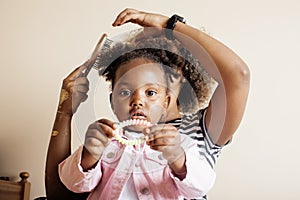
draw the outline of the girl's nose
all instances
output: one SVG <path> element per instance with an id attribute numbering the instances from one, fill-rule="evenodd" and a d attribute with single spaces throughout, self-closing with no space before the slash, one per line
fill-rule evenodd
<path id="1" fill-rule="evenodd" d="M 135 91 L 132 96 L 131 99 L 130 106 L 144 106 L 144 102 L 143 99 L 142 94 L 138 93 L 140 92 Z"/>

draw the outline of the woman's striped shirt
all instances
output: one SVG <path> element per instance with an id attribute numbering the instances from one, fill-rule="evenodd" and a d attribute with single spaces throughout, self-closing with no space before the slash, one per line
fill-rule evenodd
<path id="1" fill-rule="evenodd" d="M 167 123 L 172 125 L 176 127 L 178 130 L 180 134 L 182 134 L 189 135 L 192 139 L 196 141 L 199 153 L 203 158 L 207 160 L 207 161 L 213 169 L 214 167 L 217 159 L 220 154 L 222 149 L 225 146 L 219 146 L 213 143 L 207 131 L 205 124 L 205 114 L 206 110 L 201 110 L 194 114 L 192 114 L 184 115 L 182 118 L 173 120 L 168 122 Z M 207 200 L 206 196 L 205 196 L 200 200 Z"/>

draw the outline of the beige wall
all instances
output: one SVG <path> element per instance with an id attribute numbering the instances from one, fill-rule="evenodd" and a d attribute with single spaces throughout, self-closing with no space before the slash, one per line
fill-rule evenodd
<path id="1" fill-rule="evenodd" d="M 211 35 L 219 39 L 237 52 L 251 68 L 252 80 L 250 96 L 245 117 L 232 143 L 223 151 L 216 168 L 218 176 L 215 186 L 209 195 L 211 200 L 228 199 L 234 200 L 271 199 L 299 199 L 299 171 L 300 164 L 298 156 L 299 127 L 300 101 L 299 88 L 300 16 L 300 4 L 296 0 L 276 1 L 239 1 L 235 0 L 219 1 L 166 0 L 162 1 L 135 0 L 89 0 L 67 0 L 63 1 L 53 0 L 29 0 L 25 1 L 7 0 L 0 0 L 0 34 L 1 98 L 0 111 L 1 115 L 0 130 L 0 175 L 16 176 L 21 170 L 30 171 L 32 184 L 31 199 L 45 195 L 44 184 L 44 172 L 46 152 L 56 109 L 61 81 L 71 70 L 88 58 L 99 36 L 104 32 L 113 35 L 136 27 L 131 24 L 121 28 L 112 28 L 111 24 L 116 15 L 126 7 L 130 7 L 169 15 L 176 13 L 185 16 L 190 24 L 196 27 L 205 27 Z M 74 140 L 74 148 L 82 139 L 75 133 Z M 103 115 L 110 114 L 107 110 Z"/>

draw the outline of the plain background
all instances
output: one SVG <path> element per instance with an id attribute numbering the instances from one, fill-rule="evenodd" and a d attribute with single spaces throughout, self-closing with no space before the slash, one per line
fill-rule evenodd
<path id="1" fill-rule="evenodd" d="M 300 198 L 299 183 L 300 173 L 298 172 L 300 165 L 298 154 L 300 101 L 299 87 L 300 17 L 300 2 L 295 0 L 276 1 L 266 0 L 239 1 L 235 0 L 220 1 L 194 0 L 169 0 L 159 1 L 137 0 L 59 0 L 29 0 L 25 1 L 9 0 L 0 0 L 0 64 L 1 70 L 0 87 L 1 98 L 0 111 L 1 115 L 0 130 L 0 176 L 10 176 L 17 180 L 19 171 L 27 171 L 31 173 L 30 180 L 32 184 L 31 199 L 45 195 L 44 182 L 44 171 L 47 148 L 58 102 L 59 90 L 63 79 L 76 67 L 85 61 L 90 55 L 101 34 L 105 32 L 112 36 L 137 27 L 131 24 L 120 28 L 113 28 L 111 24 L 118 13 L 127 7 L 164 14 L 170 16 L 175 13 L 185 16 L 190 25 L 200 28 L 205 28 L 210 35 L 220 40 L 240 55 L 248 65 L 251 71 L 251 88 L 245 116 L 231 144 L 225 148 L 217 162 L 217 179 L 214 187 L 209 194 L 209 200 L 228 199 L 232 200 L 273 199 L 284 199 L 295 200 Z M 103 102 L 101 112 L 104 116 L 110 114 Z M 82 142 L 76 133 L 73 137 L 74 145 Z"/>

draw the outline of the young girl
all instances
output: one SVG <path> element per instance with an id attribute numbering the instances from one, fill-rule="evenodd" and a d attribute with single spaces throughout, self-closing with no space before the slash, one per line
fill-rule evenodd
<path id="1" fill-rule="evenodd" d="M 174 126 L 164 123 L 165 113 L 170 101 L 168 94 L 168 82 L 166 74 L 175 73 L 161 62 L 164 50 L 145 48 L 122 53 L 120 57 L 113 61 L 104 71 L 104 75 L 111 83 L 112 90 L 111 99 L 111 106 L 119 121 L 132 120 L 140 120 L 149 122 L 153 125 L 146 128 L 141 125 L 131 125 L 124 131 L 124 138 L 139 138 L 144 134 L 148 138 L 145 144 L 133 145 L 122 145 L 114 139 L 114 131 L 116 127 L 113 121 L 102 119 L 90 125 L 86 134 L 84 146 L 79 148 L 76 152 L 59 165 L 59 173 L 62 181 L 69 190 L 76 192 L 91 192 L 88 199 L 164 199 L 202 198 L 213 185 L 215 178 L 215 173 L 207 161 L 198 152 L 197 144 L 187 135 L 179 134 L 181 129 L 177 130 Z M 120 45 L 115 48 L 121 50 Z"/>

